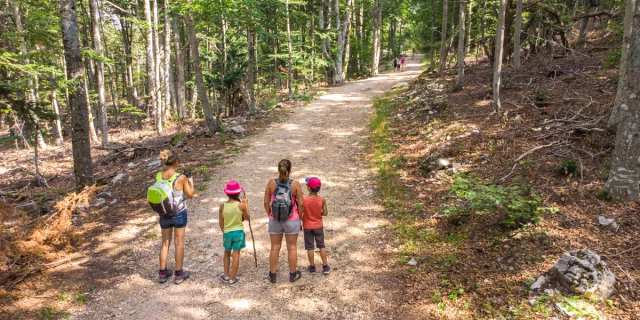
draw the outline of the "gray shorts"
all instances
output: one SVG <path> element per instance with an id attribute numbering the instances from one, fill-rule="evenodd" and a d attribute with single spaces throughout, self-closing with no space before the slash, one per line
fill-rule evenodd
<path id="1" fill-rule="evenodd" d="M 284 222 L 279 222 L 278 220 L 269 218 L 268 233 L 271 234 L 296 234 L 300 233 L 301 227 L 301 219 L 282 221 Z"/>

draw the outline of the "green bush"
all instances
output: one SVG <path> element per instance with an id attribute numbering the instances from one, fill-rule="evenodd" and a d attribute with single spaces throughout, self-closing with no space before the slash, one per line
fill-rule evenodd
<path id="1" fill-rule="evenodd" d="M 441 207 L 440 210 L 451 219 L 455 222 L 459 222 L 462 217 L 474 214 L 487 214 L 496 215 L 500 220 L 500 224 L 508 228 L 519 227 L 528 223 L 538 223 L 540 220 L 540 211 L 545 209 L 542 204 L 543 200 L 541 197 L 533 193 L 530 186 L 515 184 L 508 186 L 504 186 L 492 184 L 486 184 L 479 179 L 472 177 L 459 174 L 454 177 L 454 183 L 449 187 L 450 197 L 458 200 L 458 205 Z"/>
<path id="2" fill-rule="evenodd" d="M 562 159 L 560 163 L 556 169 L 556 172 L 561 175 L 569 176 L 571 175 L 575 176 L 575 175 L 579 174 L 580 170 L 576 161 L 572 159 L 564 158 L 566 159 Z"/>
<path id="3" fill-rule="evenodd" d="M 609 52 L 605 58 L 603 60 L 603 66 L 610 68 L 616 67 L 619 65 L 621 56 L 621 49 L 622 48 L 618 47 Z"/>

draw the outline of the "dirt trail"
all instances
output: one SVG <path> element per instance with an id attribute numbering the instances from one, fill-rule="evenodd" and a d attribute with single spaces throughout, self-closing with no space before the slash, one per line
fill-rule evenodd
<path id="1" fill-rule="evenodd" d="M 330 319 L 355 319 L 390 318 L 396 307 L 394 299 L 404 288 L 398 288 L 394 275 L 384 271 L 389 262 L 383 250 L 392 239 L 385 239 L 379 227 L 386 223 L 376 202 L 370 172 L 364 162 L 366 126 L 371 112 L 371 99 L 384 93 L 396 83 L 416 77 L 421 69 L 418 58 L 408 61 L 407 71 L 387 74 L 333 88 L 306 106 L 297 108 L 285 123 L 276 123 L 261 133 L 237 142 L 250 148 L 234 158 L 232 163 L 215 168 L 209 188 L 197 198 L 189 201 L 189 217 L 185 248 L 185 266 L 192 274 L 191 279 L 180 285 L 157 283 L 157 252 L 160 240 L 146 240 L 133 250 L 140 266 L 137 273 L 126 275 L 123 281 L 96 294 L 85 310 L 73 316 L 79 319 L 125 318 L 136 319 L 201 319 L 224 318 L 261 319 L 291 319 L 308 316 Z M 289 281 L 284 244 L 280 259 L 278 284 L 271 284 L 267 280 L 269 241 L 267 230 L 268 219 L 263 209 L 262 198 L 266 182 L 276 176 L 278 160 L 288 157 L 293 163 L 292 178 L 300 180 L 309 175 L 318 175 L 323 181 L 322 193 L 327 199 L 330 216 L 325 219 L 326 238 L 330 264 L 335 270 L 326 277 L 319 273 L 312 277 L 306 270 L 308 263 L 301 233 L 298 240 L 298 270 L 303 272 L 302 278 L 292 285 Z M 237 179 L 245 189 L 249 198 L 258 259 L 258 268 L 254 267 L 251 237 L 246 223 L 247 249 L 242 251 L 240 269 L 241 283 L 234 288 L 225 285 L 216 278 L 222 269 L 222 237 L 218 225 L 218 204 L 225 199 L 222 189 L 229 179 Z M 131 229 L 145 228 L 143 221 L 135 221 Z M 174 267 L 172 247 L 169 266 Z"/>

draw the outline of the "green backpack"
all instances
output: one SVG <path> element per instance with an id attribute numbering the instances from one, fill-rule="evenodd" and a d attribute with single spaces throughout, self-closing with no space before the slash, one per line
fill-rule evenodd
<path id="1" fill-rule="evenodd" d="M 155 184 L 148 188 L 147 197 L 149 203 L 154 211 L 162 217 L 171 217 L 177 213 L 181 208 L 182 199 L 174 199 L 173 194 L 173 189 L 174 183 L 181 173 L 175 173 L 173 176 L 166 180 L 162 180 L 162 172 L 157 173 Z"/>

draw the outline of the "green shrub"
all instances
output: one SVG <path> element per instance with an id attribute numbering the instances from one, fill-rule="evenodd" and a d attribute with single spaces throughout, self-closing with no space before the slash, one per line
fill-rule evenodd
<path id="1" fill-rule="evenodd" d="M 505 186 L 484 183 L 479 179 L 459 174 L 453 177 L 455 182 L 449 187 L 450 197 L 458 200 L 458 205 L 441 207 L 440 210 L 455 221 L 472 214 L 489 214 L 496 215 L 500 220 L 500 224 L 508 228 L 519 227 L 528 223 L 538 223 L 540 220 L 540 211 L 547 209 L 542 206 L 543 198 L 533 193 L 531 187 L 526 185 L 516 184 Z"/>
<path id="2" fill-rule="evenodd" d="M 562 159 L 560 163 L 556 169 L 556 172 L 561 175 L 570 176 L 570 175 L 574 176 L 580 173 L 580 169 L 578 168 L 578 164 L 575 160 L 566 158 Z"/>
<path id="3" fill-rule="evenodd" d="M 616 67 L 619 65 L 621 56 L 621 49 L 622 48 L 618 47 L 609 52 L 605 58 L 603 60 L 603 66 L 610 68 Z"/>
<path id="4" fill-rule="evenodd" d="M 541 102 L 545 101 L 548 97 L 548 93 L 544 91 L 541 91 L 537 93 L 535 97 L 535 100 Z"/>

